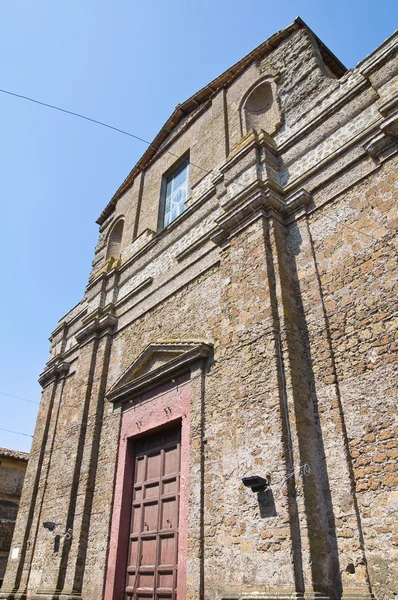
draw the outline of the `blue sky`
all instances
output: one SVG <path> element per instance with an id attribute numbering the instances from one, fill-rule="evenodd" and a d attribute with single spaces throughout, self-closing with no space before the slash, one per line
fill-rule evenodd
<path id="1" fill-rule="evenodd" d="M 353 67 L 394 31 L 398 21 L 398 2 L 390 0 L 297 1 L 205 0 L 191 2 L 150 0 L 136 1 L 70 0 L 66 2 L 3 0 L 0 6 L 0 87 L 78 112 L 151 140 L 176 106 L 268 37 L 300 16 L 347 67 Z M 0 371 L 0 427 L 28 434 L 33 432 L 38 405 L 4 395 L 9 393 L 38 403 L 41 394 L 37 379 L 48 358 L 49 336 L 61 316 L 80 300 L 86 286 L 98 230 L 95 220 L 146 147 L 138 141 L 98 126 L 0 93 L 0 195 L 3 214 L 0 253 L 2 265 Z M 29 451 L 31 438 L 0 431 L 0 446 Z"/>

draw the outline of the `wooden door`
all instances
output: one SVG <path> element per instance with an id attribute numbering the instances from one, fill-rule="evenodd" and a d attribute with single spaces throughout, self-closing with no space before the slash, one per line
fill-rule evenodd
<path id="1" fill-rule="evenodd" d="M 149 599 L 156 600 L 167 599 L 176 600 L 178 548 L 178 526 L 180 479 L 180 426 L 172 429 L 163 430 L 137 441 L 135 447 L 135 464 L 133 484 L 132 505 L 126 587 L 127 600 L 140 600 Z"/>

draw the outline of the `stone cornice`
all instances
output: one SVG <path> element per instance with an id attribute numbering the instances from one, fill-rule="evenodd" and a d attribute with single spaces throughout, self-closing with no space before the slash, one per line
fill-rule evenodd
<path id="1" fill-rule="evenodd" d="M 83 306 L 83 308 L 79 312 L 74 315 L 68 321 L 68 317 L 72 311 L 76 309 L 80 305 L 83 303 L 81 301 L 77 304 L 67 313 L 59 320 L 59 323 L 55 330 L 51 334 L 49 341 L 51 341 L 57 335 L 66 327 L 68 327 L 82 317 L 87 311 L 87 306 Z"/>
<path id="2" fill-rule="evenodd" d="M 263 129 L 260 133 L 252 130 L 245 136 L 238 143 L 232 150 L 226 161 L 219 167 L 220 174 L 224 174 L 236 164 L 247 154 L 252 150 L 261 147 L 265 147 L 270 152 L 276 156 L 279 154 L 274 141 Z"/>
<path id="3" fill-rule="evenodd" d="M 66 376 L 69 372 L 70 367 L 70 363 L 63 361 L 57 362 L 47 367 L 39 377 L 38 381 L 43 388 L 53 381 L 58 380 Z"/>
<path id="4" fill-rule="evenodd" d="M 187 257 L 205 244 L 211 239 L 212 231 L 207 232 L 198 239 L 197 239 L 190 245 L 175 256 L 176 261 L 179 262 L 183 261 Z"/>
<path id="5" fill-rule="evenodd" d="M 165 237 L 173 230 L 178 229 L 181 225 L 181 223 L 185 221 L 196 212 L 197 209 L 213 196 L 215 195 L 216 189 L 213 184 L 210 189 L 206 190 L 202 195 L 191 204 L 173 221 L 166 227 L 157 233 L 133 255 L 129 257 L 125 261 L 121 266 L 119 270 L 121 274 L 129 268 L 137 261 L 144 256 L 148 255 L 148 252 L 153 248 Z M 148 260 L 153 260 L 153 256 Z M 160 250 L 159 253 L 163 251 L 164 250 Z"/>
<path id="6" fill-rule="evenodd" d="M 398 108 L 398 94 L 397 96 L 385 102 L 378 107 L 379 112 L 384 116 L 388 116 L 391 112 L 395 112 Z"/>
<path id="7" fill-rule="evenodd" d="M 83 326 L 75 335 L 77 342 L 81 345 L 86 343 L 94 339 L 98 339 L 103 336 L 113 334 L 117 324 L 117 318 L 114 314 L 114 305 L 109 305 L 103 309 L 98 309 L 83 321 Z"/>
<path id="8" fill-rule="evenodd" d="M 147 277 L 140 283 L 133 288 L 129 293 L 124 296 L 116 303 L 115 307 L 118 308 L 128 301 L 137 294 L 151 285 L 153 281 L 153 277 Z"/>
<path id="9" fill-rule="evenodd" d="M 113 268 L 109 271 L 103 271 L 93 277 L 88 283 L 86 287 L 86 292 L 87 292 L 94 288 L 94 287 L 99 285 L 105 280 L 111 279 L 111 277 L 115 275 L 119 270 L 119 268 Z"/>
<path id="10" fill-rule="evenodd" d="M 378 160 L 387 153 L 395 152 L 398 148 L 398 110 L 394 114 L 387 118 L 380 124 L 379 128 L 369 140 L 363 146 L 364 150 L 374 159 Z"/>
<path id="11" fill-rule="evenodd" d="M 285 205 L 288 216 L 293 212 L 301 208 L 309 205 L 312 200 L 312 196 L 305 188 L 301 188 L 289 196 L 285 200 Z"/>
<path id="12" fill-rule="evenodd" d="M 398 110 L 397 110 L 380 124 L 380 128 L 385 134 L 390 136 L 398 140 Z M 398 97 L 397 100 L 398 103 Z"/>
<path id="13" fill-rule="evenodd" d="M 377 160 L 381 158 L 385 152 L 393 148 L 396 142 L 392 137 L 388 135 L 383 132 L 379 132 L 371 138 L 363 147 L 364 149 L 372 158 Z"/>
<path id="14" fill-rule="evenodd" d="M 224 212 L 217 220 L 217 229 L 211 236 L 212 241 L 217 244 L 221 244 L 242 224 L 247 220 L 251 221 L 251 219 L 258 211 L 266 216 L 266 212 L 272 210 L 284 217 L 304 206 L 308 205 L 311 200 L 311 196 L 306 190 L 302 188 L 286 199 L 281 188 L 269 181 L 265 183 L 261 180 L 257 180 L 252 183 L 239 194 L 234 197 L 223 202 L 222 205 Z"/>
<path id="15" fill-rule="evenodd" d="M 356 70 L 367 76 L 378 69 L 396 52 L 398 45 L 398 36 L 396 31 L 388 39 L 371 54 L 357 65 Z"/>
<path id="16" fill-rule="evenodd" d="M 295 176 L 284 185 L 284 189 L 286 193 L 291 193 L 299 187 L 303 185 L 303 183 L 312 177 L 315 173 L 319 174 L 325 170 L 329 165 L 344 155 L 347 151 L 356 146 L 360 148 L 365 139 L 369 138 L 372 133 L 379 130 L 381 122 L 381 118 L 378 121 L 371 124 L 365 129 L 352 137 L 336 149 L 317 161 L 311 166 L 306 167 L 302 172 Z M 345 164 L 344 169 L 346 169 L 350 164 Z"/>

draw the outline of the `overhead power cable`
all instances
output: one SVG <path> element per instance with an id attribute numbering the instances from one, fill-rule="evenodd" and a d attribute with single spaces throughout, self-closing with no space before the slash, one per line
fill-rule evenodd
<path id="1" fill-rule="evenodd" d="M 77 117 L 97 124 L 113 130 L 143 142 L 151 146 L 153 145 L 146 140 L 138 136 L 101 121 L 92 118 L 73 111 L 68 110 L 48 103 L 46 103 L 30 97 L 3 89 L 0 88 L 0 92 L 9 95 L 32 102 L 45 107 Z"/>
<path id="2" fill-rule="evenodd" d="M 107 128 L 142 142 L 158 151 L 159 147 L 154 145 L 153 143 L 141 137 L 106 123 L 79 113 L 72 111 L 47 103 L 37 100 L 36 99 L 0 88 L 0 92 L 12 96 L 29 101 L 42 106 L 88 121 Z M 191 165 L 201 170 L 207 174 L 212 172 L 204 169 L 200 166 L 190 162 Z M 180 156 L 168 150 L 166 152 L 177 158 L 180 158 Z"/>
<path id="3" fill-rule="evenodd" d="M 0 394 L 13 398 L 21 400 L 26 402 L 35 404 L 39 405 L 40 403 L 40 402 L 35 401 L 24 398 L 0 391 Z"/>
<path id="4" fill-rule="evenodd" d="M 33 438 L 34 436 L 32 434 L 28 434 L 11 430 L 2 428 L 0 428 L 0 431 L 2 431 L 6 432 L 20 435 Z"/>
<path id="5" fill-rule="evenodd" d="M 21 99 L 76 117 L 96 124 L 112 130 L 142 142 L 155 149 L 157 152 L 160 148 L 147 140 L 137 135 L 104 122 L 70 110 L 48 103 L 40 101 L 31 97 L 0 88 L 0 92 Z M 345 228 L 352 230 L 373 240 L 376 238 L 361 230 L 345 224 L 327 215 L 323 215 L 327 218 L 338 223 Z M 200 170 L 208 175 L 212 175 L 212 171 L 204 168 L 190 161 L 190 165 Z M 225 179 L 225 182 L 235 183 L 245 188 L 245 184 L 232 180 Z M 165 150 L 165 152 L 179 159 L 181 155 L 178 155 L 169 150 Z"/>

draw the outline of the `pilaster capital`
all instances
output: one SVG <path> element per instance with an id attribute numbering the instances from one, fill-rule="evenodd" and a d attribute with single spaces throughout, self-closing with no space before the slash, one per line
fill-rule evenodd
<path id="1" fill-rule="evenodd" d="M 117 322 L 117 318 L 114 312 L 114 305 L 108 305 L 107 307 L 98 309 L 89 315 L 83 322 L 83 326 L 75 335 L 77 342 L 82 345 L 94 339 L 98 339 L 105 335 L 113 335 Z"/>
<path id="2" fill-rule="evenodd" d="M 249 224 L 252 220 L 260 215 L 266 217 L 273 213 L 279 214 L 282 219 L 304 206 L 307 206 L 311 201 L 311 196 L 309 192 L 303 188 L 286 198 L 282 188 L 276 184 L 270 181 L 264 182 L 258 179 L 232 198 L 228 198 L 220 204 L 224 212 L 217 218 L 217 228 L 211 238 L 214 243 L 221 244 L 235 232 L 240 230 L 242 226 Z"/>
<path id="3" fill-rule="evenodd" d="M 375 134 L 366 143 L 363 147 L 366 152 L 374 159 L 379 159 L 389 155 L 398 149 L 398 108 L 395 112 L 383 120 Z"/>
<path id="4" fill-rule="evenodd" d="M 39 377 L 38 381 L 41 386 L 44 387 L 53 381 L 61 379 L 66 376 L 69 372 L 70 367 L 70 363 L 61 360 L 49 365 L 43 372 Z"/>

